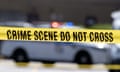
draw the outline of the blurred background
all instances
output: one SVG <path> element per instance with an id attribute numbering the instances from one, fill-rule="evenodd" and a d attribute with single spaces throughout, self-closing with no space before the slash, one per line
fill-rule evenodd
<path id="1" fill-rule="evenodd" d="M 0 0 L 0 25 L 4 25 L 4 22 L 7 22 L 6 25 L 11 25 L 11 22 L 24 22 L 30 23 L 34 25 L 40 24 L 44 27 L 44 23 L 49 25 L 46 26 L 45 27 L 50 27 L 48 26 L 54 21 L 67 23 L 65 22 L 68 22 L 70 26 L 71 24 L 71 23 L 78 27 L 82 28 L 91 29 L 112 29 L 113 24 L 113 20 L 114 20 L 111 16 L 112 12 L 116 11 L 120 9 L 120 0 Z M 104 65 L 100 67 L 92 69 L 85 69 L 77 68 L 77 66 L 75 64 L 71 63 L 57 63 L 54 68 L 53 66 L 52 68 L 47 65 L 47 67 L 44 67 L 41 63 L 37 62 L 31 62 L 29 66 L 27 67 L 18 67 L 15 65 L 14 65 L 12 60 L 3 59 L 1 56 L 0 63 L 0 72 L 39 72 L 71 72 L 108 72 L 108 69 L 105 68 Z M 17 23 L 14 24 L 19 24 L 20 23 Z M 56 22 L 55 25 L 56 27 Z"/>
<path id="2" fill-rule="evenodd" d="M 95 24 L 99 24 L 106 25 L 104 26 L 110 28 L 110 27 L 112 20 L 110 16 L 111 12 L 119 9 L 120 5 L 120 1 L 118 0 L 86 0 L 0 0 L 0 21 L 7 20 L 20 20 L 20 16 L 21 16 L 21 20 L 27 21 L 27 18 L 23 16 L 30 14 L 29 13 L 33 10 L 35 10 L 39 18 L 38 20 L 41 21 L 49 21 L 56 18 L 53 16 L 57 15 L 56 19 L 59 19 L 63 21 L 73 21 L 75 24 L 80 25 L 88 24 L 88 22 L 91 23 Z"/>

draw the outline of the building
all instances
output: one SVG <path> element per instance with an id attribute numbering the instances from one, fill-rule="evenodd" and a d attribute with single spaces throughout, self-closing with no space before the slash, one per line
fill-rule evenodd
<path id="1" fill-rule="evenodd" d="M 13 10 L 20 11 L 24 13 L 27 13 L 29 9 L 33 6 L 37 8 L 38 11 L 41 18 L 41 20 L 45 21 L 49 20 L 50 11 L 49 13 L 50 8 L 55 8 L 57 12 L 58 13 L 59 13 L 63 14 L 65 22 L 66 21 L 70 20 L 72 21 L 82 23 L 84 22 L 85 17 L 91 15 L 97 17 L 97 18 L 100 24 L 101 23 L 109 23 L 111 22 L 111 18 L 110 16 L 111 12 L 117 9 L 118 8 L 120 8 L 120 0 L 0 0 L 0 11 L 1 11 L 5 10 L 3 11 Z"/>

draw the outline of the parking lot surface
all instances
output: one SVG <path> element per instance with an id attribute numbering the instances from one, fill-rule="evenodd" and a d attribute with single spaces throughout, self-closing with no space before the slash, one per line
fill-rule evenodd
<path id="1" fill-rule="evenodd" d="M 16 64 L 11 60 L 2 60 L 4 59 L 0 60 L 0 72 L 108 72 L 106 68 L 105 69 L 104 65 L 101 65 L 98 69 L 97 67 L 93 67 L 90 69 L 84 69 L 79 67 L 75 64 L 65 63 L 57 63 L 53 66 L 51 66 L 43 65 L 42 63 L 38 62 L 29 62 L 31 63 L 27 66 L 21 66 L 23 67 L 16 66 Z"/>

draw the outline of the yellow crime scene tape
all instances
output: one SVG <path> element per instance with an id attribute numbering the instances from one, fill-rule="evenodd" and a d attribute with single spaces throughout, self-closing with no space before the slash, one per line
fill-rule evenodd
<path id="1" fill-rule="evenodd" d="M 43 41 L 58 42 L 95 42 L 110 43 L 120 43 L 120 31 L 118 30 L 92 30 L 82 29 L 84 30 L 76 29 L 59 29 L 43 28 L 23 28 L 7 27 L 0 27 L 0 40 L 18 40 L 33 41 Z"/>
<path id="2" fill-rule="evenodd" d="M 0 40 L 17 40 L 32 41 L 44 41 L 49 42 L 47 41 L 52 42 L 97 42 L 98 44 L 98 42 L 102 43 L 100 42 L 105 43 L 120 43 L 120 30 L 97 30 L 81 29 L 83 30 L 79 29 L 58 29 L 52 28 L 54 29 L 48 28 L 25 28 L 9 27 L 0 27 Z M 120 65 L 104 65 L 109 69 L 120 69 Z M 84 67 L 86 67 L 87 68 L 91 66 L 92 65 L 78 65 Z M 23 63 L 22 63 L 23 65 L 25 64 Z"/>

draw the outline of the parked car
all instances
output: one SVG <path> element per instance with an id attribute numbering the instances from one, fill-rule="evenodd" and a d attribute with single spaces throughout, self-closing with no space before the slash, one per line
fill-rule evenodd
<path id="1" fill-rule="evenodd" d="M 120 64 L 120 44 L 112 44 L 114 45 L 112 49 L 111 50 L 111 56 L 113 57 L 112 62 L 112 64 Z M 113 11 L 111 14 L 112 20 L 113 18 L 112 26 L 114 30 L 120 30 L 120 10 L 116 10 L 118 11 Z M 110 70 L 110 72 L 120 72 L 120 70 Z"/>
<path id="2" fill-rule="evenodd" d="M 9 57 L 11 57 L 17 62 L 21 62 L 25 60 L 25 61 L 32 60 L 42 60 L 55 61 L 53 62 L 58 61 L 72 61 L 70 62 L 76 61 L 82 63 L 81 61 L 82 55 L 86 57 L 87 60 L 85 61 L 86 65 L 88 63 L 105 63 L 109 60 L 107 60 L 109 56 L 105 56 L 108 55 L 105 53 L 107 53 L 105 49 L 101 49 L 96 45 L 98 44 L 94 44 L 80 43 L 66 43 L 62 42 L 64 43 L 58 42 L 59 43 L 53 42 L 37 42 L 21 41 L 3 41 L 2 44 L 1 48 L 2 55 Z M 26 27 L 26 23 L 22 23 L 22 26 L 25 27 Z M 15 27 L 18 26 L 18 28 L 20 24 L 18 24 L 14 25 Z M 14 23 L 9 23 L 9 25 L 13 26 L 13 24 Z M 23 60 L 18 57 L 22 57 L 23 55 Z M 32 26 L 27 25 L 30 27 Z M 99 45 L 100 47 L 102 46 L 100 45 Z M 102 60 L 101 58 L 102 56 Z"/>

